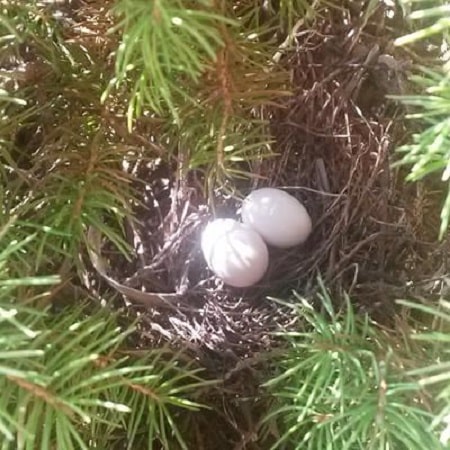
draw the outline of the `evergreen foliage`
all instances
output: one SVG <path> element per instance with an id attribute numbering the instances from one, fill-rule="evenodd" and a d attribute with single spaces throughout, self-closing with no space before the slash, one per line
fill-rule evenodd
<path id="1" fill-rule="evenodd" d="M 123 145 L 106 118 L 100 102 L 100 94 L 107 84 L 104 74 L 107 64 L 102 55 L 67 38 L 60 11 L 37 1 L 28 2 L 15 1 L 1 3 L 0 30 L 0 115 L 0 201 L 0 448 L 5 449 L 80 449 L 120 447 L 125 441 L 127 448 L 186 447 L 177 425 L 177 411 L 181 409 L 196 410 L 200 406 L 192 399 L 197 388 L 205 384 L 189 364 L 180 364 L 177 356 L 163 349 L 140 353 L 127 350 L 135 347 L 130 340 L 134 329 L 130 324 L 119 328 L 117 314 L 106 308 L 85 306 L 93 301 L 70 280 L 85 271 L 80 257 L 86 246 L 86 233 L 89 227 L 99 229 L 126 256 L 128 248 L 123 239 L 123 219 L 129 216 L 133 193 L 130 187 L 132 179 L 121 167 L 124 156 L 135 150 Z"/>
<path id="2" fill-rule="evenodd" d="M 289 73 L 271 63 L 277 47 L 266 39 L 281 13 L 289 22 L 311 8 L 303 1 L 281 2 L 279 12 L 273 11 L 270 2 L 266 2 L 271 13 L 263 17 L 260 2 L 254 1 L 233 2 L 208 0 L 197 2 L 171 0 L 152 2 L 131 0 L 118 2 L 114 10 L 118 17 L 118 23 L 113 30 L 121 35 L 116 57 L 115 74 L 102 98 L 105 102 L 110 93 L 123 85 L 131 94 L 128 105 L 128 127 L 132 130 L 135 117 L 159 115 L 166 118 L 167 126 L 163 135 L 167 147 L 176 154 L 180 153 L 187 168 L 209 167 L 210 181 L 228 176 L 243 175 L 234 165 L 270 153 L 270 135 L 262 111 L 276 99 L 289 94 Z"/>
<path id="3" fill-rule="evenodd" d="M 133 328 L 123 331 L 117 326 L 115 314 L 104 310 L 86 314 L 83 307 L 72 307 L 56 315 L 49 312 L 12 305 L 8 300 L 8 296 L 14 295 L 14 290 L 8 286 L 9 292 L 3 287 L 1 292 L 0 315 L 1 336 L 0 367 L 0 389 L 2 393 L 0 407 L 0 440 L 2 449 L 70 449 L 113 448 L 126 441 L 128 448 L 153 448 L 158 441 L 167 449 L 176 444 L 186 447 L 177 425 L 175 408 L 195 411 L 201 406 L 189 399 L 197 389 L 205 384 L 197 375 L 197 370 L 179 366 L 173 357 L 168 358 L 163 350 L 148 351 L 137 359 L 122 349 Z M 32 284 L 42 282 L 46 279 L 27 280 Z"/>
<path id="4" fill-rule="evenodd" d="M 440 174 L 441 180 L 447 188 L 447 192 L 442 209 L 441 218 L 440 239 L 447 232 L 450 219 L 450 124 L 449 118 L 450 108 L 450 8 L 447 1 L 421 1 L 415 2 L 403 1 L 405 10 L 415 29 L 409 34 L 396 40 L 397 45 L 405 45 L 414 43 L 421 40 L 432 39 L 432 42 L 425 41 L 429 51 L 437 53 L 439 57 L 415 69 L 411 81 L 417 86 L 419 93 L 415 95 L 405 94 L 399 98 L 408 108 L 408 118 L 414 121 L 419 127 L 419 131 L 412 136 L 412 142 L 403 146 L 398 149 L 401 158 L 397 165 L 406 165 L 410 170 L 407 177 L 408 181 L 419 181 L 432 174 Z"/>
<path id="5" fill-rule="evenodd" d="M 419 384 L 432 392 L 436 403 L 435 412 L 432 423 L 432 428 L 440 432 L 440 439 L 443 444 L 450 445 L 450 344 L 450 304 L 447 300 L 441 299 L 437 306 L 424 302 L 399 301 L 399 303 L 406 307 L 411 311 L 424 315 L 428 320 L 424 320 L 415 324 L 418 332 L 411 333 L 411 338 L 422 346 L 430 357 L 430 362 L 422 366 L 411 368 L 409 375 L 419 380 Z M 425 327 L 422 322 L 432 322 L 429 326 Z"/>
<path id="6" fill-rule="evenodd" d="M 265 384 L 275 399 L 272 410 L 265 419 L 266 430 L 278 430 L 274 449 L 409 449 L 413 450 L 445 448 L 432 429 L 433 414 L 428 393 L 422 389 L 415 376 L 422 371 L 408 371 L 408 365 L 430 365 L 428 371 L 444 349 L 430 355 L 426 350 L 412 344 L 408 334 L 395 336 L 395 332 L 390 329 L 388 335 L 367 317 L 356 315 L 348 297 L 342 310 L 336 311 L 328 294 L 323 285 L 319 297 L 321 313 L 308 301 L 298 296 L 290 306 L 298 312 L 299 320 L 305 323 L 303 332 L 285 332 L 279 333 L 289 344 L 286 354 L 275 362 L 275 375 Z"/>
<path id="7" fill-rule="evenodd" d="M 299 20 L 306 23 L 320 13 L 322 7 L 344 7 L 339 2 L 295 0 L 266 1 L 252 0 L 120 0 L 105 2 L 102 17 L 95 16 L 78 35 L 71 30 L 69 15 L 61 2 L 9 0 L 0 3 L 0 449 L 41 449 L 188 448 L 179 426 L 180 412 L 200 409 L 199 389 L 208 385 L 193 367 L 168 350 L 156 349 L 142 353 L 135 341 L 134 328 L 108 308 L 93 303 L 78 281 L 87 273 L 83 263 L 88 228 L 98 229 L 126 258 L 130 250 L 123 236 L 124 222 L 132 219 L 136 179 L 123 169 L 123 162 L 154 158 L 142 150 L 141 129 L 146 131 L 145 142 L 151 147 L 164 142 L 167 160 L 173 157 L 183 175 L 192 167 L 204 171 L 206 188 L 235 189 L 230 180 L 249 175 L 252 159 L 271 156 L 271 136 L 266 118 L 279 99 L 290 94 L 290 72 L 279 61 Z M 412 321 L 404 333 L 385 330 L 355 313 L 348 298 L 344 310 L 336 310 L 323 286 L 320 313 L 300 296 L 296 298 L 300 332 L 282 332 L 287 348 L 266 385 L 273 406 L 263 428 L 266 436 L 275 437 L 274 448 L 349 449 L 441 449 L 450 441 L 448 426 L 450 411 L 448 342 L 449 307 L 443 299 L 437 309 L 426 303 L 403 302 L 404 307 L 431 315 L 435 319 L 430 327 Z M 411 167 L 408 179 L 415 181 L 438 171 L 444 183 L 449 183 L 449 68 L 447 60 L 432 67 L 420 67 L 414 80 L 423 94 L 403 97 L 421 131 L 413 136 L 413 142 L 401 148 L 401 163 Z M 444 2 L 426 2 L 423 10 L 416 1 L 404 2 L 407 14 L 421 25 L 397 42 L 402 45 L 436 35 L 444 57 L 448 50 L 448 5 Z M 442 211 L 441 238 L 447 230 L 450 214 L 450 193 Z M 366 17 L 374 10 L 378 1 L 369 1 Z M 130 130 L 137 145 L 129 144 Z"/>

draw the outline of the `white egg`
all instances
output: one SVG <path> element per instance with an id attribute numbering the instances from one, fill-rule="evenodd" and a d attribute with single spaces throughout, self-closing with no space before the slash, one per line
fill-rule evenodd
<path id="1" fill-rule="evenodd" d="M 255 231 L 246 225 L 238 222 L 232 219 L 216 219 L 208 224 L 202 233 L 201 244 L 202 251 L 209 268 L 220 278 L 227 284 L 234 287 L 247 287 L 259 282 L 267 270 L 269 258 L 267 247 L 260 235 Z"/>
<path id="2" fill-rule="evenodd" d="M 203 254 L 208 265 L 209 265 L 210 258 L 216 241 L 229 233 L 241 225 L 240 223 L 233 219 L 226 218 L 224 219 L 216 219 L 208 223 L 204 229 L 202 233 L 201 240 L 201 246 Z"/>
<path id="3" fill-rule="evenodd" d="M 271 188 L 262 188 L 252 192 L 244 199 L 241 210 L 241 214 L 243 223 L 248 225 L 260 234 L 267 244 L 281 248 L 287 248 L 297 245 L 306 241 L 312 230 L 312 224 L 310 216 L 304 206 L 295 198 L 289 194 L 279 189 Z"/>

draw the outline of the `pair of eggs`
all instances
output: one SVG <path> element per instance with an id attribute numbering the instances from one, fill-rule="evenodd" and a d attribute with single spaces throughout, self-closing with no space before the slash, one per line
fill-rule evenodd
<path id="1" fill-rule="evenodd" d="M 254 191 L 244 199 L 241 209 L 242 223 L 232 219 L 217 219 L 209 223 L 203 231 L 201 242 L 202 251 L 209 268 L 228 285 L 235 287 L 247 287 L 259 282 L 267 270 L 269 262 L 269 254 L 267 245 L 280 248 L 288 248 L 303 243 L 308 237 L 312 229 L 312 224 L 310 216 L 302 204 L 291 195 L 281 190 L 273 188 L 263 188 Z"/>

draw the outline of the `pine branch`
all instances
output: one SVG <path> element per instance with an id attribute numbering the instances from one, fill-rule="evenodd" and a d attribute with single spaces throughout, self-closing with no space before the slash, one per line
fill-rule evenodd
<path id="1" fill-rule="evenodd" d="M 171 142 L 171 150 L 188 147 L 190 166 L 206 165 L 211 183 L 233 175 L 243 175 L 246 171 L 236 163 L 244 158 L 260 158 L 267 155 L 271 140 L 263 117 L 261 105 L 275 104 L 283 97 L 289 94 L 289 74 L 280 67 L 272 65 L 273 47 L 265 41 L 265 36 L 273 33 L 273 21 L 264 19 L 259 1 L 240 2 L 208 1 L 198 2 L 167 0 L 144 2 L 134 1 L 118 1 L 115 10 L 120 20 L 113 30 L 122 32 L 122 39 L 116 59 L 116 76 L 104 94 L 103 99 L 113 92 L 112 88 L 124 84 L 134 86 L 128 110 L 128 126 L 148 108 L 150 113 L 175 118 L 174 126 L 167 129 L 166 134 L 155 138 Z M 288 20 L 311 11 L 311 7 L 304 1 L 292 0 L 281 3 L 280 15 Z M 244 130 L 253 137 L 241 145 Z M 259 143 L 252 140 L 259 135 Z M 202 39 L 193 30 L 201 32 Z"/>
<path id="2" fill-rule="evenodd" d="M 0 407 L 0 437 L 2 449 L 50 448 L 67 449 L 110 448 L 126 438 L 129 445 L 172 448 L 175 442 L 185 448 L 182 437 L 174 424 L 177 411 L 184 409 L 195 410 L 200 406 L 190 398 L 198 385 L 205 385 L 196 370 L 185 365 L 180 366 L 175 357 L 168 358 L 164 350 L 150 351 L 138 358 L 126 354 L 126 341 L 133 329 L 120 330 L 115 316 L 104 310 L 87 313 L 80 304 L 84 299 L 74 296 L 67 299 L 73 305 L 57 314 L 24 307 L 49 297 L 52 284 L 61 282 L 60 277 L 52 275 L 68 260 L 70 269 L 82 248 L 87 227 L 97 227 L 125 253 L 126 247 L 121 236 L 122 219 L 128 215 L 133 194 L 130 188 L 131 178 L 122 168 L 123 159 L 138 150 L 120 145 L 100 104 L 99 91 L 102 86 L 104 62 L 86 47 L 84 55 L 63 35 L 67 30 L 39 3 L 8 2 L 2 11 L 1 34 L 8 37 L 12 28 L 18 32 L 11 38 L 0 40 L 2 64 L 9 69 L 1 74 L 0 87 L 2 91 L 0 138 L 0 198 L 2 205 L 0 216 Z M 21 53 L 22 43 L 35 53 L 31 63 Z M 27 68 L 23 76 L 18 76 L 21 63 Z M 29 136 L 40 138 L 31 143 Z"/>
<path id="3" fill-rule="evenodd" d="M 123 161 L 133 149 L 118 144 L 100 102 L 99 96 L 106 63 L 95 55 L 92 48 L 84 47 L 84 53 L 80 53 L 78 44 L 67 38 L 63 21 L 56 21 L 49 10 L 35 2 L 28 3 L 12 2 L 3 10 L 3 33 L 9 33 L 8 29 L 13 25 L 20 35 L 13 40 L 1 40 L 2 54 L 9 69 L 1 79 L 6 93 L 0 107 L 2 122 L 0 129 L 0 157 L 2 164 L 0 178 L 3 208 L 0 225 L 16 217 L 15 237 L 21 242 L 31 233 L 34 238 L 21 253 L 15 253 L 17 272 L 22 267 L 25 272 L 59 271 L 62 266 L 67 274 L 84 244 L 85 232 L 89 226 L 98 227 L 125 255 L 129 250 L 122 237 L 123 219 L 128 216 L 133 193 L 130 187 L 132 179 L 122 168 Z M 22 43 L 34 54 L 31 62 L 21 53 Z M 40 77 L 45 77 L 46 83 L 39 83 Z M 21 64 L 26 71 L 18 71 Z M 16 80 L 17 73 L 24 74 Z M 14 239 L 10 232 L 7 238 Z"/>
<path id="4" fill-rule="evenodd" d="M 225 24 L 229 26 L 236 26 L 235 22 L 217 13 L 211 6 L 211 2 L 206 0 L 196 2 L 175 0 L 155 0 L 151 1 L 133 0 L 117 2 L 113 12 L 119 16 L 119 22 L 111 31 L 121 31 L 123 38 L 116 57 L 116 77 L 110 82 L 110 87 L 103 95 L 104 100 L 113 86 L 118 87 L 131 78 L 132 92 L 128 110 L 128 123 L 131 130 L 133 118 L 141 115 L 146 106 L 161 115 L 168 111 L 176 121 L 179 121 L 178 103 L 187 101 L 195 103 L 190 95 L 188 85 L 193 82 L 198 82 L 201 75 L 216 58 L 216 50 L 224 44 L 217 30 L 218 24 Z"/>
<path id="5" fill-rule="evenodd" d="M 117 327 L 114 316 L 102 310 L 86 317 L 81 307 L 72 308 L 57 316 L 2 304 L 0 311 L 1 348 L 0 359 L 0 388 L 3 396 L 0 405 L 0 433 L 10 444 L 5 449 L 40 448 L 89 449 L 95 443 L 101 448 L 110 448 L 111 431 L 118 439 L 127 437 L 128 445 L 145 440 L 149 449 L 159 440 L 168 449 L 173 439 L 186 449 L 172 414 L 177 409 L 196 410 L 201 406 L 187 398 L 199 387 L 207 384 L 197 376 L 197 371 L 186 366 L 179 367 L 176 358 L 166 359 L 164 350 L 149 351 L 146 356 L 137 359 L 121 355 L 120 350 L 133 328 L 122 331 Z"/>
<path id="6" fill-rule="evenodd" d="M 326 289 L 322 285 L 319 297 L 322 314 L 305 299 L 297 296 L 293 304 L 282 303 L 296 310 L 306 324 L 305 331 L 279 333 L 289 344 L 288 349 L 274 365 L 276 374 L 265 384 L 275 399 L 271 411 L 264 419 L 266 430 L 278 429 L 279 433 L 272 448 L 324 448 L 325 443 L 333 442 L 333 448 L 371 449 L 404 448 L 420 450 L 425 447 L 436 449 L 441 448 L 438 438 L 429 427 L 433 420 L 432 407 L 426 403 L 426 394 L 410 374 L 405 373 L 406 360 L 414 358 L 414 365 L 428 362 L 427 350 L 421 351 L 409 341 L 410 346 L 408 351 L 398 347 L 393 330 L 387 336 L 367 318 L 355 315 L 348 297 L 342 311 L 336 311 Z"/>
<path id="7" fill-rule="evenodd" d="M 425 347 L 429 355 L 430 362 L 413 368 L 409 371 L 409 375 L 419 380 L 420 385 L 428 389 L 432 389 L 438 404 L 436 410 L 432 425 L 434 429 L 441 433 L 440 440 L 444 446 L 450 444 L 450 424 L 448 420 L 450 413 L 450 356 L 448 351 L 450 340 L 450 303 L 442 298 L 437 305 L 426 302 L 398 301 L 398 303 L 411 310 L 424 315 L 431 324 L 427 327 L 419 330 L 412 335 L 412 339 L 418 342 Z"/>
<path id="8" fill-rule="evenodd" d="M 437 44 L 431 44 L 441 54 L 432 67 L 419 67 L 417 71 L 411 78 L 423 94 L 417 95 L 409 95 L 405 94 L 395 98 L 408 106 L 409 113 L 407 117 L 414 120 L 420 126 L 422 131 L 412 136 L 412 142 L 402 146 L 397 150 L 401 159 L 394 164 L 409 166 L 408 181 L 418 181 L 431 174 L 439 174 L 447 192 L 441 211 L 441 224 L 439 232 L 440 240 L 447 233 L 450 221 L 450 153 L 449 149 L 450 139 L 450 122 L 448 118 L 450 110 L 450 79 L 449 75 L 450 61 L 447 49 L 450 44 L 450 29 L 449 6 L 441 1 L 430 2 L 418 1 L 412 5 L 403 1 L 405 5 L 405 10 L 409 10 L 407 17 L 414 23 L 415 27 L 414 31 L 396 40 L 396 45 L 406 45 L 421 40 L 428 41 L 433 38 L 437 39 Z"/>

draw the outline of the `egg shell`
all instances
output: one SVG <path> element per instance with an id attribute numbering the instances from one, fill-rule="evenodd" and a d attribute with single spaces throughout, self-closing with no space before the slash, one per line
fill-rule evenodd
<path id="1" fill-rule="evenodd" d="M 280 248 L 286 248 L 298 245 L 306 241 L 312 230 L 312 221 L 305 207 L 293 196 L 279 189 L 273 188 L 262 188 L 252 192 L 244 199 L 241 210 L 241 215 L 243 223 L 251 227 L 260 234 L 267 244 Z"/>
<path id="2" fill-rule="evenodd" d="M 212 221 L 207 224 L 202 233 L 201 240 L 201 248 L 206 261 L 209 267 L 212 252 L 216 241 L 223 237 L 242 225 L 237 221 L 233 219 L 227 218 L 220 218 Z"/>
<path id="3" fill-rule="evenodd" d="M 227 284 L 234 287 L 248 287 L 260 281 L 268 268 L 269 258 L 267 246 L 259 234 L 249 227 L 232 219 L 216 219 L 208 224 L 202 234 L 201 245 L 202 251 L 209 268 L 220 278 Z"/>

